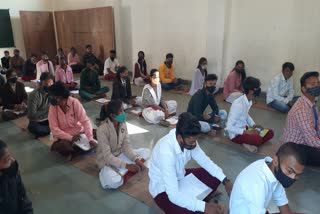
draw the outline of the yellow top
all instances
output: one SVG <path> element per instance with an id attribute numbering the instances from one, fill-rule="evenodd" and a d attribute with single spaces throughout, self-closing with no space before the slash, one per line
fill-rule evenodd
<path id="1" fill-rule="evenodd" d="M 169 69 L 165 63 L 162 63 L 159 68 L 160 82 L 163 83 L 172 83 L 175 78 L 174 69 L 175 69 L 173 65 Z"/>

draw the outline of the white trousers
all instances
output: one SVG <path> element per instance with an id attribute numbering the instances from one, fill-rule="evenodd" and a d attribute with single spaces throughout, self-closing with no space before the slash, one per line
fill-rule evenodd
<path id="1" fill-rule="evenodd" d="M 144 118 L 148 123 L 157 124 L 162 120 L 165 119 L 165 115 L 163 111 L 159 110 L 155 110 L 150 107 L 144 109 L 143 108 L 142 115 Z M 166 104 L 168 108 L 168 112 L 169 114 L 173 114 L 176 113 L 177 109 L 177 102 L 173 100 L 169 100 L 171 101 L 166 101 Z"/>
<path id="2" fill-rule="evenodd" d="M 124 183 L 123 177 L 128 170 L 126 169 L 112 167 L 108 166 L 105 166 L 100 170 L 99 177 L 101 185 L 104 189 L 116 189 L 123 185 L 123 181 Z M 136 149 L 134 150 L 139 156 L 145 160 L 148 160 L 150 156 L 151 151 L 149 149 L 145 148 L 139 148 L 141 149 Z M 122 153 L 117 157 L 129 164 L 134 164 L 134 162 L 127 157 L 127 156 Z"/>

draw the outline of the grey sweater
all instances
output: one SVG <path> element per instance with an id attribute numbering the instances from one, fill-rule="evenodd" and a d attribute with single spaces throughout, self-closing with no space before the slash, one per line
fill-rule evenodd
<path id="1" fill-rule="evenodd" d="M 40 87 L 31 92 L 28 99 L 28 106 L 27 104 L 28 112 L 28 117 L 30 121 L 42 121 L 48 118 L 49 104 L 48 96 L 45 92 L 42 87 Z"/>

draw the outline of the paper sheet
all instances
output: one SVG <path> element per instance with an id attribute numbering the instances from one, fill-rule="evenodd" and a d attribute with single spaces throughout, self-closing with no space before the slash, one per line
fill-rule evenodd
<path id="1" fill-rule="evenodd" d="M 110 100 L 103 98 L 99 98 L 101 99 L 96 100 L 96 102 L 103 104 L 110 102 Z"/>
<path id="2" fill-rule="evenodd" d="M 135 110 L 131 110 L 130 112 L 137 115 L 141 113 L 142 111 L 142 109 L 133 109 Z"/>
<path id="3" fill-rule="evenodd" d="M 29 93 L 33 91 L 34 91 L 34 89 L 30 87 L 26 86 L 25 89 L 27 93 Z"/>
<path id="4" fill-rule="evenodd" d="M 77 141 L 73 143 L 81 149 L 85 151 L 87 151 L 91 149 L 91 147 L 88 139 L 86 135 L 84 134 L 79 135 L 82 137 Z"/>
<path id="5" fill-rule="evenodd" d="M 79 90 L 74 90 L 70 91 L 70 94 L 76 95 L 79 94 Z"/>
<path id="6" fill-rule="evenodd" d="M 178 117 L 174 116 L 175 117 L 171 117 L 165 120 L 168 122 L 172 125 L 176 125 L 178 122 Z"/>
<path id="7" fill-rule="evenodd" d="M 21 111 L 14 110 L 8 109 L 4 109 L 4 112 L 10 112 L 14 113 L 18 115 L 25 113 L 25 110 Z"/>
<path id="8" fill-rule="evenodd" d="M 197 198 L 200 200 L 204 200 L 212 191 L 212 189 L 203 183 L 196 177 L 191 173 L 183 178 L 183 179 L 179 181 L 179 190 L 182 194 Z"/>

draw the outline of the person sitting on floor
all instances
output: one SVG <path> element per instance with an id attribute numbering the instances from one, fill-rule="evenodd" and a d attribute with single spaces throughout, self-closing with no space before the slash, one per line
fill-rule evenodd
<path id="1" fill-rule="evenodd" d="M 301 89 L 302 95 L 296 102 L 292 108 L 289 112 L 287 117 L 282 140 L 284 142 L 292 142 L 298 144 L 303 144 L 307 155 L 307 165 L 316 166 L 320 166 L 320 131 L 319 110 L 316 104 L 316 98 L 320 96 L 319 73 L 320 72 L 315 71 L 311 72 L 307 72 L 301 77 L 300 82 Z"/>
<path id="2" fill-rule="evenodd" d="M 20 56 L 20 51 L 17 49 L 15 49 L 14 52 L 14 56 L 10 58 L 10 68 L 16 71 L 16 72 L 19 77 L 22 76 L 22 72 L 24 63 L 24 59 Z"/>
<path id="3" fill-rule="evenodd" d="M 144 161 L 148 159 L 150 155 L 150 150 L 146 148 L 137 149 L 133 150 L 129 142 L 129 136 L 126 124 L 126 115 L 123 109 L 121 100 L 113 100 L 109 102 L 107 110 L 106 118 L 102 118 L 105 120 L 99 127 L 97 131 L 97 138 L 99 143 L 97 149 L 97 164 L 100 171 L 100 180 L 103 188 L 114 189 L 118 188 L 123 184 L 124 180 L 122 176 L 127 172 L 135 173 L 145 168 Z"/>
<path id="4" fill-rule="evenodd" d="M 249 114 L 250 109 L 252 105 L 254 97 L 258 97 L 261 92 L 260 84 L 261 84 L 259 79 L 253 77 L 249 77 L 244 80 L 243 86 L 245 94 L 240 97 L 233 102 L 230 110 L 226 129 L 232 142 L 239 144 L 243 144 L 245 148 L 252 152 L 257 152 L 257 146 L 259 146 L 273 138 L 274 134 L 273 130 L 269 129 L 268 130 L 259 125 L 256 125 L 254 121 Z"/>
<path id="5" fill-rule="evenodd" d="M 155 146 L 152 154 L 149 172 L 150 183 L 149 184 L 149 191 L 157 205 L 166 213 L 177 213 L 181 214 L 192 213 L 223 213 L 219 204 L 207 203 L 198 199 L 193 195 L 186 195 L 183 191 L 183 186 L 178 184 L 188 175 L 192 174 L 202 182 L 212 189 L 212 193 L 216 191 L 220 183 L 224 183 L 227 194 L 230 195 L 232 188 L 232 184 L 223 172 L 221 168 L 214 163 L 204 152 L 200 147 L 198 142 L 198 137 L 201 131 L 199 121 L 192 114 L 184 112 L 180 115 L 176 129 L 171 130 L 167 135 L 160 139 L 158 143 Z M 189 169 L 184 168 L 191 159 L 195 160 L 199 164 L 201 168 Z"/>
<path id="6" fill-rule="evenodd" d="M 107 58 L 104 64 L 104 79 L 111 81 L 112 81 L 116 78 L 116 74 L 118 69 L 120 65 L 116 57 L 116 51 L 114 50 L 110 50 L 110 54 L 109 58 Z"/>
<path id="7" fill-rule="evenodd" d="M 227 118 L 227 112 L 224 110 L 219 110 L 219 108 L 215 100 L 214 96 L 214 92 L 216 88 L 217 79 L 218 79 L 216 75 L 214 74 L 209 74 L 206 78 L 205 80 L 203 89 L 197 91 L 192 97 L 189 102 L 187 111 L 194 115 L 200 122 L 201 126 L 201 131 L 205 133 L 209 132 L 211 129 L 211 124 L 217 124 L 217 123 L 225 121 Z M 210 105 L 212 111 L 208 115 L 205 111 L 208 105 Z"/>
<path id="8" fill-rule="evenodd" d="M 261 214 L 266 214 L 271 201 L 272 199 L 279 208 L 281 214 L 291 214 L 293 213 L 289 207 L 285 189 L 291 186 L 299 177 L 303 173 L 306 163 L 306 157 L 302 151 L 301 145 L 290 143 L 286 143 L 281 146 L 273 158 L 269 157 L 256 161 L 244 169 L 238 176 L 234 184 L 230 199 L 230 214 L 248 213 Z"/>
<path id="9" fill-rule="evenodd" d="M 73 47 L 71 47 L 70 53 L 69 53 L 67 58 L 68 60 L 68 65 L 73 69 L 71 70 L 75 73 L 80 73 L 84 67 L 81 63 L 79 56 L 77 53 L 76 49 Z"/>
<path id="10" fill-rule="evenodd" d="M 166 61 L 162 64 L 161 64 L 159 68 L 160 78 L 161 85 L 163 90 L 170 90 L 175 89 L 181 86 L 182 82 L 182 79 L 178 78 L 180 79 L 175 78 L 175 68 L 173 64 L 173 55 L 172 53 L 168 53 L 166 56 Z"/>
<path id="11" fill-rule="evenodd" d="M 112 95 L 111 99 L 114 100 L 121 99 L 124 104 L 124 109 L 128 109 L 129 105 L 133 106 L 137 105 L 141 105 L 142 99 L 141 101 L 141 97 L 133 97 L 132 94 L 130 80 L 128 77 L 128 71 L 126 67 L 122 66 L 117 70 L 117 75 L 115 81 L 114 79 L 113 86 Z"/>
<path id="12" fill-rule="evenodd" d="M 71 68 L 67 63 L 66 59 L 63 56 L 60 60 L 60 65 L 58 66 L 57 67 L 55 74 L 55 81 L 57 82 L 59 81 L 64 83 L 66 88 L 69 90 L 73 90 L 76 88 L 77 84 L 74 80 L 73 72 Z"/>
<path id="13" fill-rule="evenodd" d="M 2 118 L 6 121 L 17 119 L 17 118 L 25 115 L 27 108 L 27 104 L 26 106 L 28 96 L 26 90 L 25 92 L 25 88 L 24 84 L 18 81 L 17 73 L 14 70 L 11 69 L 7 70 L 6 75 L 7 82 L 2 88 L 0 92 L 1 94 L 3 106 Z"/>
<path id="14" fill-rule="evenodd" d="M 101 87 L 101 84 L 99 78 L 98 73 L 94 68 L 94 62 L 92 61 L 88 61 L 85 68 L 82 70 L 80 78 L 80 87 L 79 94 L 84 100 L 88 100 L 89 101 L 93 99 L 105 97 L 107 92 L 109 91 L 109 87 Z"/>
<path id="15" fill-rule="evenodd" d="M 37 60 L 37 56 L 34 54 L 32 54 L 30 58 L 25 61 L 23 68 L 23 73 L 22 80 L 26 81 L 30 81 L 36 79 L 36 74 L 37 72 L 36 68 Z"/>
<path id="16" fill-rule="evenodd" d="M 135 70 L 134 75 L 134 81 L 135 85 L 140 86 L 144 85 L 148 82 L 149 78 L 147 72 L 147 65 L 145 59 L 145 55 L 143 51 L 139 51 L 138 54 L 138 59 L 134 66 Z"/>
<path id="17" fill-rule="evenodd" d="M 44 51 L 42 53 L 41 59 L 38 63 L 37 61 L 36 68 L 37 70 L 36 79 L 39 80 L 42 73 L 49 73 L 54 76 L 54 68 L 52 62 L 49 60 L 48 53 Z"/>
<path id="18" fill-rule="evenodd" d="M 276 77 L 272 79 L 269 85 L 267 92 L 267 96 L 266 103 L 271 107 L 278 111 L 283 112 L 281 113 L 286 113 L 290 110 L 294 103 L 294 98 L 293 77 L 292 79 L 293 72 L 295 68 L 293 64 L 291 62 L 287 62 L 282 65 L 282 73 L 277 75 Z"/>
<path id="19" fill-rule="evenodd" d="M 142 104 L 143 108 L 142 115 L 147 122 L 155 124 L 159 123 L 162 120 L 169 117 L 169 115 L 172 115 L 176 113 L 177 107 L 177 102 L 173 100 L 168 101 L 164 101 L 162 97 L 162 91 L 159 79 L 159 71 L 156 69 L 152 69 L 150 72 L 150 83 L 145 85 L 143 89 L 142 96 Z"/>
<path id="20" fill-rule="evenodd" d="M 64 53 L 63 49 L 61 48 L 59 48 L 58 51 L 57 56 L 56 54 L 55 60 L 56 66 L 59 66 L 61 63 L 61 59 L 62 57 L 65 61 L 66 62 L 67 62 L 67 58 L 65 54 Z"/>
<path id="21" fill-rule="evenodd" d="M 49 88 L 50 101 L 49 114 L 48 113 L 49 126 L 53 136 L 56 140 L 51 147 L 51 151 L 57 152 L 69 159 L 76 154 L 77 151 L 73 143 L 81 139 L 81 134 L 85 134 L 92 148 L 96 146 L 93 136 L 93 132 L 90 120 L 87 115 L 80 101 L 75 98 L 71 97 L 69 91 L 67 90 L 62 82 L 57 82 Z"/>
<path id="22" fill-rule="evenodd" d="M 1 209 L 1 213 L 10 214 L 33 214 L 33 210 L 32 203 L 27 196 L 27 192 L 23 183 L 19 169 L 19 164 L 12 155 L 9 150 L 6 143 L 0 140 L 0 187 L 1 203 L 0 207 Z"/>
<path id="23" fill-rule="evenodd" d="M 48 92 L 49 88 L 53 83 L 54 78 L 51 74 L 47 73 L 43 73 L 40 77 L 40 86 L 32 92 L 30 94 L 28 100 L 28 105 L 27 109 L 29 122 L 28 129 L 30 132 L 34 134 L 36 138 L 45 136 L 50 134 L 49 122 L 48 121 L 49 103 Z"/>
<path id="24" fill-rule="evenodd" d="M 11 59 L 9 51 L 5 50 L 4 53 L 4 57 L 1 58 L 1 64 L 4 71 L 4 74 L 10 67 L 10 57 Z"/>
<path id="25" fill-rule="evenodd" d="M 198 65 L 193 78 L 191 87 L 189 91 L 189 94 L 192 96 L 199 90 L 203 89 L 206 76 L 207 76 L 207 63 L 208 63 L 206 58 L 205 57 L 201 57 L 199 61 Z"/>
<path id="26" fill-rule="evenodd" d="M 235 67 L 230 73 L 224 83 L 223 93 L 224 99 L 226 102 L 231 103 L 238 98 L 244 94 L 243 86 L 243 82 L 246 78 L 245 64 L 244 63 L 242 60 L 240 60 L 236 62 Z"/>
<path id="27" fill-rule="evenodd" d="M 95 70 L 101 72 L 99 71 L 103 70 L 102 64 L 98 58 L 92 53 L 92 46 L 90 45 L 86 45 L 86 51 L 84 55 L 83 56 L 83 63 L 85 67 L 89 61 L 93 63 L 94 67 Z"/>

